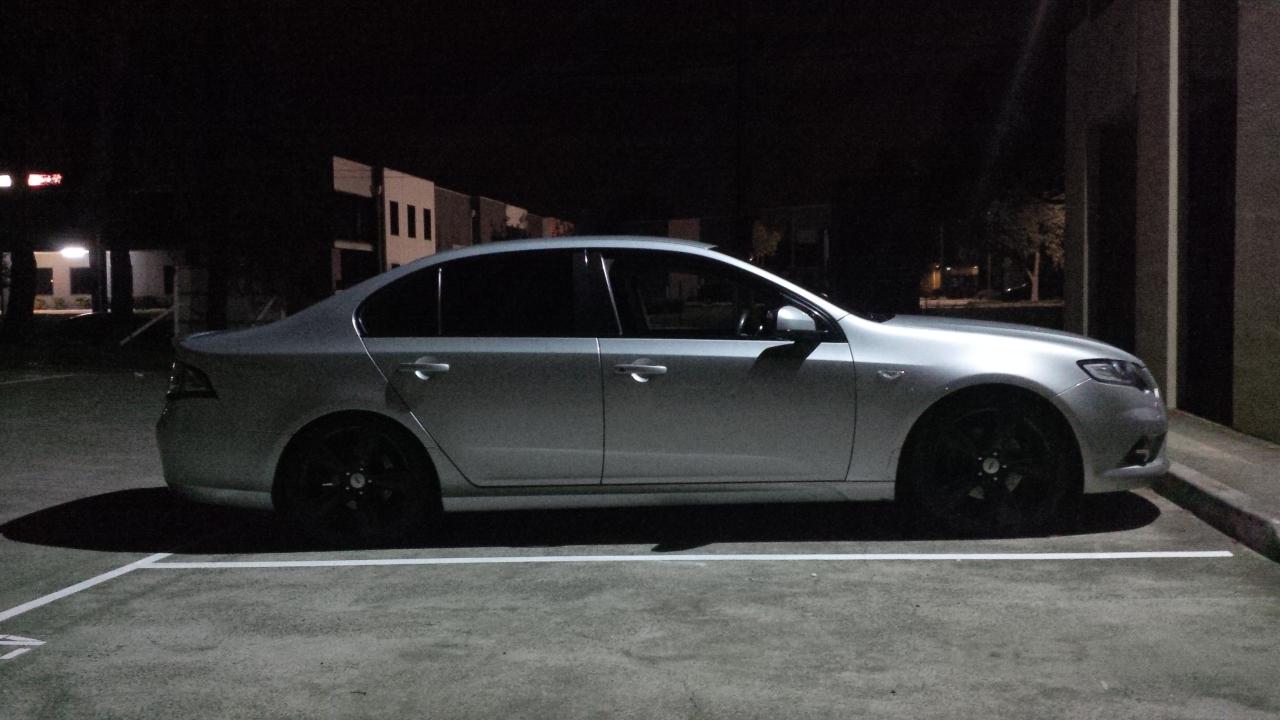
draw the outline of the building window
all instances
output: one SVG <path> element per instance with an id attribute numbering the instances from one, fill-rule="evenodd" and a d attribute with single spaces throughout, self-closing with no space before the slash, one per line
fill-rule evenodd
<path id="1" fill-rule="evenodd" d="M 163 293 L 166 295 L 174 295 L 174 288 L 175 268 L 171 265 L 165 265 L 163 268 Z"/>
<path id="2" fill-rule="evenodd" d="M 389 222 L 389 233 L 393 236 L 398 236 L 400 232 L 399 215 L 399 203 L 392 200 L 389 204 L 388 220 Z"/>
<path id="3" fill-rule="evenodd" d="M 423 229 L 422 236 L 424 240 L 432 240 L 432 232 L 431 209 L 423 207 Z"/>
<path id="4" fill-rule="evenodd" d="M 70 292 L 74 295 L 93 295 L 95 283 L 93 269 L 89 267 L 76 267 L 70 269 Z"/>
<path id="5" fill-rule="evenodd" d="M 37 268 L 36 273 L 36 288 L 35 293 L 38 295 L 53 295 L 53 268 Z"/>
<path id="6" fill-rule="evenodd" d="M 407 237 L 412 238 L 416 238 L 416 222 L 417 218 L 415 206 L 410 204 L 406 206 L 407 233 Z"/>

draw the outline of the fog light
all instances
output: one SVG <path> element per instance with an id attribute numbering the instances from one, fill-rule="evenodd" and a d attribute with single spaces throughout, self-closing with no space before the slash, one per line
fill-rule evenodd
<path id="1" fill-rule="evenodd" d="M 1123 464 L 1127 466 L 1145 466 L 1158 456 L 1164 440 L 1164 434 L 1154 436 L 1145 436 L 1136 442 L 1124 457 Z"/>

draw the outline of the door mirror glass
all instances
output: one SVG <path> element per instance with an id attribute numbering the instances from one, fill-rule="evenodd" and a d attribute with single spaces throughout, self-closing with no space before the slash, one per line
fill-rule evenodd
<path id="1" fill-rule="evenodd" d="M 816 342 L 820 340 L 821 335 L 817 329 L 814 319 L 807 313 L 791 305 L 784 305 L 777 310 L 776 317 L 776 334 L 778 338 L 801 342 Z"/>

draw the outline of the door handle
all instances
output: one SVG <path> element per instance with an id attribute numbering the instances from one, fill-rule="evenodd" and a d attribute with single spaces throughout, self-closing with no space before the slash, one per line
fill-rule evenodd
<path id="1" fill-rule="evenodd" d="M 629 363 L 619 364 L 614 366 L 615 374 L 620 375 L 630 375 L 636 382 L 648 382 L 649 377 L 664 375 L 667 373 L 667 367 L 663 365 L 649 364 L 643 361 L 639 361 L 635 363 Z"/>
<path id="2" fill-rule="evenodd" d="M 419 380 L 428 380 L 432 375 L 445 373 L 449 371 L 450 367 L 449 363 L 429 362 L 418 361 L 410 363 L 401 363 L 396 370 L 401 373 L 413 373 Z"/>

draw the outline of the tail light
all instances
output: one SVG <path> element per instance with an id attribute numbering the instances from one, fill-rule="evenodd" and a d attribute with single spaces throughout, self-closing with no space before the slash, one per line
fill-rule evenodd
<path id="1" fill-rule="evenodd" d="M 172 365 L 166 399 L 171 401 L 183 398 L 216 398 L 217 395 L 208 377 L 203 372 L 192 366 L 182 362 L 174 362 Z"/>

